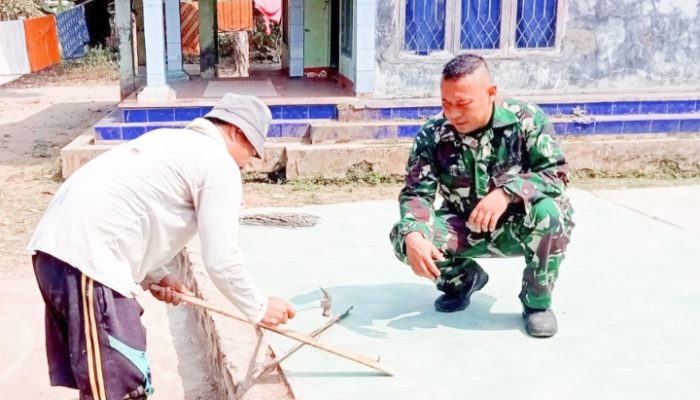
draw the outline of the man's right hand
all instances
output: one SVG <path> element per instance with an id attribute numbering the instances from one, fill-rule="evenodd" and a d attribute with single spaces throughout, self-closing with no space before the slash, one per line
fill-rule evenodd
<path id="1" fill-rule="evenodd" d="M 288 320 L 294 318 L 295 314 L 294 308 L 286 301 L 282 299 L 274 297 L 268 297 L 268 307 L 265 314 L 260 322 L 262 324 L 268 327 L 274 328 L 281 324 L 286 324 Z"/>
<path id="2" fill-rule="evenodd" d="M 425 238 L 421 232 L 412 232 L 405 236 L 405 242 L 406 252 L 409 264 L 416 275 L 427 278 L 434 281 L 440 276 L 440 272 L 433 260 L 443 260 L 445 256 L 433 244 L 433 243 Z"/>

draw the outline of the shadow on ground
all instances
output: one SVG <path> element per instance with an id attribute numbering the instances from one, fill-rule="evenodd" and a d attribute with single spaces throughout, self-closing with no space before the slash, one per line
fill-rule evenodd
<path id="1" fill-rule="evenodd" d="M 43 164 L 47 159 L 57 156 L 61 148 L 67 144 L 76 137 L 87 130 L 111 111 L 115 106 L 115 102 L 76 102 L 54 104 L 19 121 L 0 125 L 0 163 L 30 165 Z"/>
<path id="2" fill-rule="evenodd" d="M 496 300 L 494 297 L 478 292 L 472 296 L 470 305 L 466 310 L 453 313 L 441 313 L 434 310 L 433 302 L 440 293 L 433 286 L 408 283 L 395 283 L 393 284 L 337 286 L 324 288 L 330 293 L 333 303 L 332 310 L 336 313 L 342 312 L 352 305 L 353 309 L 348 317 L 340 322 L 344 327 L 364 336 L 381 338 L 387 335 L 384 326 L 392 329 L 405 330 L 432 329 L 440 327 L 469 330 L 519 330 L 525 333 L 521 313 L 492 313 L 491 309 Z M 303 304 L 320 299 L 320 290 L 291 298 L 293 304 Z"/>

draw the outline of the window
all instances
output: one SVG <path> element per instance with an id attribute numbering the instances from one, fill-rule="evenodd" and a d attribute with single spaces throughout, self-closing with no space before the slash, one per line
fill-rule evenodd
<path id="1" fill-rule="evenodd" d="M 443 49 L 445 44 L 445 0 L 407 0 L 406 7 L 405 44 L 407 50 L 412 50 L 421 55 L 428 54 L 430 51 Z"/>
<path id="2" fill-rule="evenodd" d="M 342 0 L 342 12 L 341 45 L 341 50 L 343 55 L 350 58 L 352 57 L 353 49 L 353 40 L 352 36 L 353 22 L 353 0 Z"/>
<path id="3" fill-rule="evenodd" d="M 461 0 L 460 39 L 460 49 L 498 49 L 500 45 L 501 29 L 501 0 L 489 0 L 485 1 L 475 0 Z"/>
<path id="4" fill-rule="evenodd" d="M 561 10 L 565 0 L 407 0 L 400 14 L 404 35 L 403 49 L 414 54 L 423 55 L 434 53 L 457 53 L 467 51 L 507 55 L 526 50 L 556 50 L 561 36 Z"/>
<path id="5" fill-rule="evenodd" d="M 517 11 L 515 37 L 516 48 L 541 48 L 554 47 L 556 34 L 557 8 L 558 0 L 518 0 L 517 5 Z"/>

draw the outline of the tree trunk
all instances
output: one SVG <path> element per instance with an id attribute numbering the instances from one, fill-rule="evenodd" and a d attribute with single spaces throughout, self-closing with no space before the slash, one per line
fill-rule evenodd
<path id="1" fill-rule="evenodd" d="M 248 77 L 250 64 L 249 59 L 249 50 L 248 31 L 236 31 L 223 34 L 228 36 L 231 48 L 224 53 L 231 54 L 227 57 L 222 57 L 219 64 L 219 77 Z"/>

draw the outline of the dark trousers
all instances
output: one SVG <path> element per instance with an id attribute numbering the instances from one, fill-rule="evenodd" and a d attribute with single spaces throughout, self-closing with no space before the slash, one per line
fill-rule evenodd
<path id="1" fill-rule="evenodd" d="M 33 259 L 35 275 L 46 306 L 45 315 L 46 347 L 51 385 L 79 389 L 81 399 L 118 400 L 126 398 L 143 398 L 152 392 L 150 370 L 146 354 L 146 331 L 139 319 L 143 310 L 135 299 L 125 297 L 88 277 L 72 266 L 46 253 L 38 252 Z"/>

